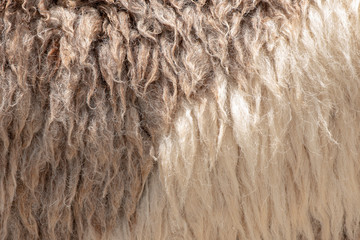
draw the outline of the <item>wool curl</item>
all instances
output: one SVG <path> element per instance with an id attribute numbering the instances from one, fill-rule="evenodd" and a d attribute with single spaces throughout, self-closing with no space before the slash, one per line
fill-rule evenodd
<path id="1" fill-rule="evenodd" d="M 360 31 L 359 0 L 66 0 L 2 0 L 0 7 L 0 239 L 283 239 L 360 239 L 360 62 Z"/>

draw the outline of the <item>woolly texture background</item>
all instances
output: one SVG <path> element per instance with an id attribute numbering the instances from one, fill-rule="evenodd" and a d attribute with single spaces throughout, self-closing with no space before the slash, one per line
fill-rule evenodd
<path id="1" fill-rule="evenodd" d="M 359 0 L 59 0 L 2 0 L 0 4 L 0 239 L 293 239 L 360 239 L 360 21 Z"/>

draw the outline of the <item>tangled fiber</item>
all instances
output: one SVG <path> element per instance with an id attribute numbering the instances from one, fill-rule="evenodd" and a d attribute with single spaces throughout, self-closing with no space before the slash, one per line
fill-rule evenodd
<path id="1" fill-rule="evenodd" d="M 360 0 L 63 0 L 1 0 L 0 5 L 0 239 L 255 239 L 360 239 Z"/>

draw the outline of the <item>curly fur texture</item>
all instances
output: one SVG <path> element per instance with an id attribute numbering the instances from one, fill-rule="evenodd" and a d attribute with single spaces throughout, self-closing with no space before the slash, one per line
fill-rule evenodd
<path id="1" fill-rule="evenodd" d="M 1 0 L 0 8 L 0 239 L 268 239 L 360 239 L 360 12 L 359 0 L 68 0 Z"/>

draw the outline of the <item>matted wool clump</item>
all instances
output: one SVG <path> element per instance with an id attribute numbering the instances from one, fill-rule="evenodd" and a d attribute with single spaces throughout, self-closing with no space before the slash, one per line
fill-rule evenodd
<path id="1" fill-rule="evenodd" d="M 0 240 L 37 239 L 194 239 L 199 240 L 360 239 L 360 0 L 61 0 L 0 0 Z"/>

